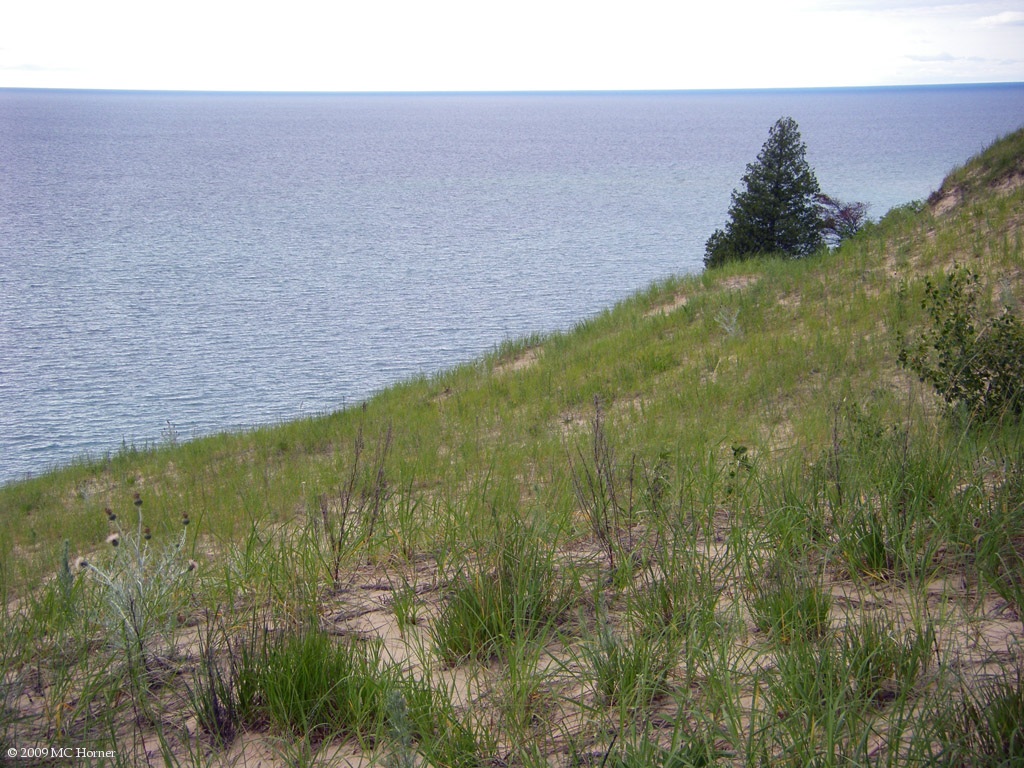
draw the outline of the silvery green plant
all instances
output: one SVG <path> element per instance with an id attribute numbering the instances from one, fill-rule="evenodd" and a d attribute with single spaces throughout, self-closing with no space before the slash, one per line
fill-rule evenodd
<path id="1" fill-rule="evenodd" d="M 410 717 L 406 701 L 400 690 L 394 689 L 386 694 L 386 711 L 392 745 L 392 750 L 385 761 L 386 768 L 415 768 L 417 764 L 416 753 L 413 736 L 414 726 Z"/>
<path id="2" fill-rule="evenodd" d="M 130 670 L 150 673 L 156 660 L 160 641 L 173 653 L 174 633 L 197 563 L 184 557 L 187 527 L 190 521 L 186 512 L 182 516 L 182 531 L 172 543 L 162 548 L 151 545 L 152 535 L 149 526 L 144 525 L 141 495 L 135 494 L 134 504 L 138 512 L 138 522 L 134 531 L 126 531 L 115 513 L 109 509 L 105 510 L 113 531 L 106 539 L 112 548 L 113 556 L 98 564 L 80 557 L 77 565 L 100 587 L 105 623 L 114 646 L 124 654 Z"/>

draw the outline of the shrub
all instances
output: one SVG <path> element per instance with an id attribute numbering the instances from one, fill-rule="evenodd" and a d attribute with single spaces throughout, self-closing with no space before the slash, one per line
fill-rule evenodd
<path id="1" fill-rule="evenodd" d="M 967 268 L 956 266 L 938 285 L 927 279 L 922 307 L 930 316 L 932 324 L 915 343 L 909 346 L 900 338 L 899 363 L 935 387 L 948 405 L 964 408 L 972 416 L 981 420 L 989 420 L 1010 413 L 1019 416 L 1024 408 L 1024 324 L 1006 307 L 999 317 L 982 318 L 977 305 L 978 277 Z"/>

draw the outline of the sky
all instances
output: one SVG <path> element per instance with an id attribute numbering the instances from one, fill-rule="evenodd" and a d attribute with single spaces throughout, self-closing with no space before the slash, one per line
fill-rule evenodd
<path id="1" fill-rule="evenodd" d="M 373 91 L 662 90 L 821 87 L 1024 81 L 1024 0 L 568 0 L 173 0 L 5 0 L 0 8 L 0 87 L 88 88 L 172 90 Z"/>

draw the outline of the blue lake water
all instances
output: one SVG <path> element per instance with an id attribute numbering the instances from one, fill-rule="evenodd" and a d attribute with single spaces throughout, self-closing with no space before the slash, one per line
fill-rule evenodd
<path id="1" fill-rule="evenodd" d="M 895 205 L 928 196 L 950 170 L 1024 122 L 1024 85 L 874 89 L 623 94 L 312 95 L 121 93 L 0 90 L 0 483 L 75 459 L 166 439 L 171 427 L 179 438 L 272 423 L 347 406 L 398 380 L 451 367 L 518 336 L 564 329 L 658 279 L 701 270 L 704 240 L 726 220 L 730 195 L 780 115 L 796 118 L 823 190 L 844 200 L 869 202 L 876 218 Z"/>

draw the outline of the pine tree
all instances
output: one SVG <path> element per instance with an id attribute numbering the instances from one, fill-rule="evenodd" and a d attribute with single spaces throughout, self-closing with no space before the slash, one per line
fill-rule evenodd
<path id="1" fill-rule="evenodd" d="M 784 117 L 775 123 L 755 162 L 747 165 L 742 181 L 746 187 L 741 191 L 733 190 L 728 221 L 724 229 L 716 230 L 707 241 L 704 261 L 705 267 L 715 267 L 733 260 L 741 260 L 764 254 L 783 254 L 796 258 L 814 253 L 824 245 L 818 199 L 821 193 L 816 177 L 806 160 L 806 146 L 802 140 L 797 124 L 792 118 Z"/>

